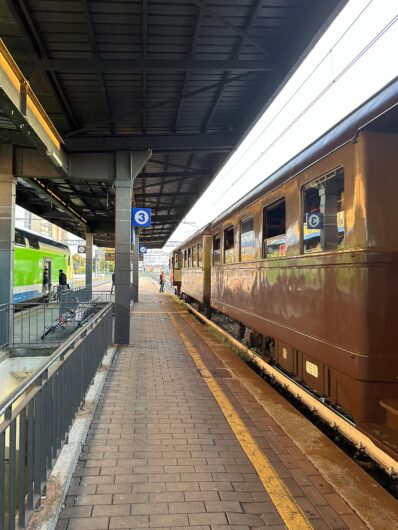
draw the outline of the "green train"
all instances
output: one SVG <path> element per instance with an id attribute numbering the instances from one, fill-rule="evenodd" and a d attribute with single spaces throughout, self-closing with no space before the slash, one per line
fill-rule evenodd
<path id="1" fill-rule="evenodd" d="M 13 298 L 14 303 L 36 300 L 43 298 L 43 270 L 46 266 L 49 272 L 50 284 L 58 284 L 59 269 L 63 269 L 68 278 L 72 280 L 72 274 L 73 268 L 71 262 L 71 254 L 68 246 L 42 235 L 37 234 L 26 229 L 22 229 L 16 228 L 15 233 L 14 262 L 14 275 Z"/>

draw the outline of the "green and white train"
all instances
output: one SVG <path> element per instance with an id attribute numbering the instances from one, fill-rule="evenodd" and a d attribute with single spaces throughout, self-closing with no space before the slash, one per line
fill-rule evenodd
<path id="1" fill-rule="evenodd" d="M 49 272 L 50 284 L 58 284 L 59 269 L 63 269 L 68 278 L 72 280 L 72 268 L 70 251 L 68 246 L 49 238 L 26 229 L 16 228 L 15 233 L 14 262 L 14 275 L 13 298 L 14 303 L 36 300 L 43 298 L 43 270 L 46 265 Z"/>

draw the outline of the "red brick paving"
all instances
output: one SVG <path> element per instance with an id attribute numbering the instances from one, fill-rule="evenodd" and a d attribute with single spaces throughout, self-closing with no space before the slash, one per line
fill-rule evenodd
<path id="1" fill-rule="evenodd" d="M 172 528 L 196 530 L 250 529 L 284 529 L 285 525 L 230 428 L 226 420 L 186 350 L 160 302 L 166 302 L 184 327 L 184 331 L 198 344 L 198 350 L 220 385 L 314 527 L 320 529 L 359 529 L 366 528 L 275 422 L 238 382 L 229 376 L 211 349 L 211 340 L 200 339 L 181 317 L 178 306 L 164 296 L 159 295 L 149 281 L 144 279 L 141 284 L 141 302 L 133 307 L 132 344 L 118 350 L 107 380 L 72 481 L 57 529 L 64 530 L 142 528 Z"/>

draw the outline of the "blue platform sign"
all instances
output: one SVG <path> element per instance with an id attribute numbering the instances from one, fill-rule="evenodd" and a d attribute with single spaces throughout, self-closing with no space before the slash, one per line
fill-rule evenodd
<path id="1" fill-rule="evenodd" d="M 137 227 L 143 227 L 143 228 L 151 226 L 151 208 L 133 208 L 132 211 L 132 226 Z"/>
<path id="2" fill-rule="evenodd" d="M 140 246 L 139 248 L 139 252 L 143 254 L 147 253 L 147 247 L 145 246 Z"/>
<path id="3" fill-rule="evenodd" d="M 320 230 L 323 226 L 323 217 L 321 213 L 319 212 L 311 212 L 306 214 L 307 228 L 308 229 L 316 230 L 316 229 Z"/>

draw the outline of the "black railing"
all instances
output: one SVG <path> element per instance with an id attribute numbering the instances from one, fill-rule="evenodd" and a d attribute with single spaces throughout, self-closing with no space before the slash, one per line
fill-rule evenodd
<path id="1" fill-rule="evenodd" d="M 67 441 L 69 431 L 75 416 L 84 401 L 85 396 L 106 351 L 112 341 L 113 318 L 111 304 L 107 304 L 77 332 L 59 347 L 37 371 L 26 379 L 5 399 L 0 404 L 0 528 L 8 530 L 25 527 L 32 512 L 38 505 L 49 474 L 62 447 Z"/>

